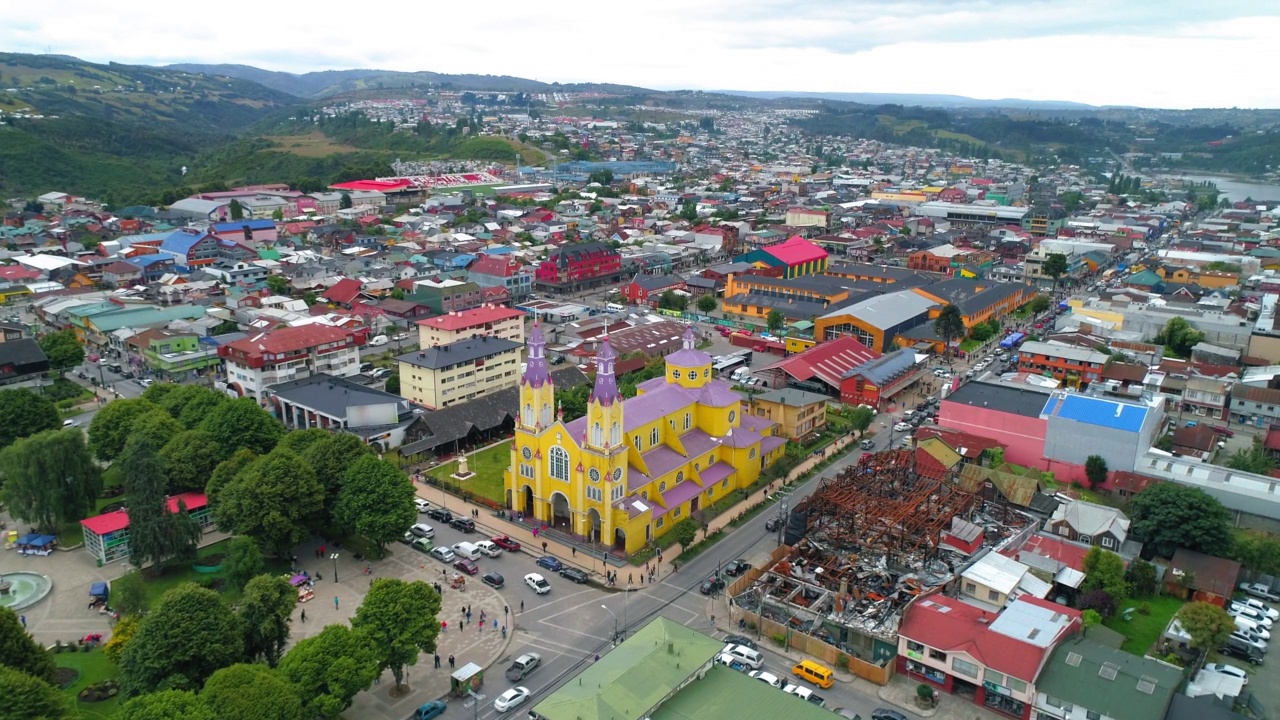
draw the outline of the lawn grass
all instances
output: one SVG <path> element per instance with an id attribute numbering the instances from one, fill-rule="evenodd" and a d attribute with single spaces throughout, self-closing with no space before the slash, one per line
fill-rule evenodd
<path id="1" fill-rule="evenodd" d="M 225 571 L 213 573 L 198 573 L 188 564 L 175 564 L 166 568 L 163 574 L 156 577 L 146 576 L 144 595 L 146 607 L 150 609 L 157 606 L 162 595 L 169 590 L 185 582 L 193 582 L 198 584 L 202 581 L 224 579 Z M 201 548 L 197 552 L 197 556 L 202 558 L 217 554 L 226 554 L 229 540 L 223 540 Z M 289 569 L 288 559 L 279 560 L 267 557 L 265 572 L 269 574 L 286 574 Z M 240 599 L 241 591 L 235 588 L 225 587 L 220 593 L 221 599 L 228 604 L 235 604 Z"/>
<path id="2" fill-rule="evenodd" d="M 118 669 L 107 657 L 101 647 L 87 652 L 62 652 L 54 655 L 55 663 L 60 667 L 73 668 L 80 672 L 80 676 L 70 687 L 63 691 L 83 718 L 90 720 L 113 717 L 119 708 L 120 702 L 119 696 L 102 702 L 90 703 L 78 701 L 77 694 L 91 684 L 110 679 L 118 679 Z"/>
<path id="3" fill-rule="evenodd" d="M 447 485 L 452 485 L 503 505 L 506 500 L 503 482 L 503 474 L 510 464 L 510 450 L 512 441 L 508 440 L 482 451 L 468 456 L 468 470 L 475 474 L 472 478 L 459 482 L 450 477 L 457 471 L 457 461 L 451 461 L 428 471 L 428 475 Z"/>
<path id="4" fill-rule="evenodd" d="M 1103 621 L 1105 626 L 1124 635 L 1126 639 L 1122 646 L 1122 650 L 1140 656 L 1145 654 L 1157 641 L 1184 602 L 1176 597 L 1162 595 L 1156 597 L 1133 599 L 1128 600 L 1118 608 L 1116 615 Z M 1135 610 L 1130 621 L 1125 621 L 1123 614 L 1125 609 L 1139 607 L 1145 603 L 1149 608 L 1149 614 L 1143 615 Z"/>

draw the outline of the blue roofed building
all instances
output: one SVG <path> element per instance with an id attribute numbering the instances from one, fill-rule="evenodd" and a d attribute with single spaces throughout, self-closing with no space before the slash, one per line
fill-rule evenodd
<path id="1" fill-rule="evenodd" d="M 921 379 L 926 373 L 928 356 L 919 354 L 910 348 L 903 348 L 862 363 L 846 372 L 842 377 L 840 389 L 841 402 L 849 405 L 868 404 L 880 412 L 898 394 Z"/>
<path id="2" fill-rule="evenodd" d="M 1163 404 L 1157 401 L 1152 404 L 1083 395 L 1070 392 L 1052 393 L 1040 414 L 1046 425 L 1044 456 L 1051 470 L 1055 462 L 1082 466 L 1090 455 L 1099 455 L 1106 460 L 1108 468 L 1114 470 L 1127 470 L 1134 467 L 1139 458 L 1154 444 L 1164 423 Z"/>

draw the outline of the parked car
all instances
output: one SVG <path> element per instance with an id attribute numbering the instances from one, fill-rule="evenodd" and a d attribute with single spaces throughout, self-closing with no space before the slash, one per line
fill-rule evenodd
<path id="1" fill-rule="evenodd" d="M 517 686 L 504 692 L 495 699 L 494 704 L 494 708 L 498 713 L 503 713 L 516 707 L 528 700 L 531 694 L 527 687 Z"/>
<path id="2" fill-rule="evenodd" d="M 368 345 L 371 347 L 375 347 L 385 345 L 389 343 L 389 338 L 385 335 L 379 335 L 369 340 Z"/>
<path id="3" fill-rule="evenodd" d="M 454 561 L 453 567 L 458 570 L 468 575 L 474 576 L 479 573 L 479 567 L 474 561 L 464 558 Z"/>
<path id="4" fill-rule="evenodd" d="M 475 533 L 476 527 L 474 520 L 468 517 L 455 517 L 450 522 L 450 526 L 464 533 Z"/>
<path id="5" fill-rule="evenodd" d="M 577 584 L 584 584 L 589 581 L 589 577 L 587 573 L 578 568 L 565 566 L 559 571 L 559 575 Z"/>
<path id="6" fill-rule="evenodd" d="M 724 588 L 725 584 L 724 580 L 717 576 L 711 576 L 703 581 L 699 588 L 699 592 L 704 595 L 709 595 Z"/>
<path id="7" fill-rule="evenodd" d="M 430 503 L 424 499 L 420 498 L 415 498 L 414 503 L 416 508 L 419 513 L 427 513 L 431 508 Z"/>
<path id="8" fill-rule="evenodd" d="M 1229 643 L 1218 649 L 1219 653 L 1225 656 L 1232 657 L 1245 661 L 1253 665 L 1263 664 L 1264 656 L 1260 650 L 1246 643 L 1241 642 Z"/>
<path id="9" fill-rule="evenodd" d="M 1264 583 L 1243 583 L 1239 585 L 1239 589 L 1248 595 L 1252 597 L 1267 601 L 1274 602 L 1280 601 L 1280 595 L 1272 592 L 1270 586 Z"/>
<path id="10" fill-rule="evenodd" d="M 908 422 L 903 421 L 895 424 L 893 427 L 894 430 L 899 432 L 908 431 L 912 429 L 912 425 Z"/>
<path id="11" fill-rule="evenodd" d="M 1232 665 L 1217 663 L 1208 663 L 1203 666 L 1204 670 L 1210 672 L 1239 678 L 1243 680 L 1243 684 L 1247 685 L 1249 681 L 1249 674 L 1243 669 Z"/>
<path id="12" fill-rule="evenodd" d="M 409 530 L 410 533 L 419 538 L 428 538 L 433 537 L 435 533 L 433 528 L 429 525 L 423 523 L 419 523 L 412 526 Z"/>
<path id="13" fill-rule="evenodd" d="M 906 716 L 895 710 L 882 708 L 878 708 L 872 711 L 871 718 L 873 720 L 909 720 Z"/>
<path id="14" fill-rule="evenodd" d="M 765 524 L 765 530 L 768 532 L 776 532 L 782 523 L 782 519 L 776 515 L 768 519 Z"/>
<path id="15" fill-rule="evenodd" d="M 517 657 L 505 671 L 505 676 L 508 681 L 513 682 L 518 682 L 522 680 L 535 670 L 541 663 L 541 656 L 536 653 L 527 653 Z"/>
<path id="16" fill-rule="evenodd" d="M 433 547 L 433 542 L 430 538 L 424 537 L 419 537 L 414 539 L 410 544 L 410 547 L 422 553 L 430 553 Z"/>
<path id="17" fill-rule="evenodd" d="M 860 442 L 861 449 L 866 450 L 870 450 L 874 448 L 874 442 L 869 439 L 865 439 Z"/>
<path id="18" fill-rule="evenodd" d="M 1261 628 L 1269 630 L 1272 626 L 1272 621 L 1264 613 L 1242 603 L 1230 602 L 1226 608 L 1228 613 L 1237 618 L 1243 618 L 1248 620 Z M 1269 640 L 1260 630 L 1258 634 Z"/>
<path id="19" fill-rule="evenodd" d="M 418 707 L 409 720 L 433 720 L 443 714 L 447 707 L 445 701 L 441 700 L 433 700 Z"/>
<path id="20" fill-rule="evenodd" d="M 1271 607 L 1262 601 L 1255 598 L 1248 598 L 1237 602 L 1242 603 L 1247 606 L 1259 611 L 1274 622 L 1280 619 L 1280 610 Z"/>
<path id="21" fill-rule="evenodd" d="M 726 635 L 723 641 L 727 644 L 734 645 L 740 645 L 745 646 L 753 650 L 758 650 L 758 645 L 753 639 L 740 635 Z"/>
<path id="22" fill-rule="evenodd" d="M 760 670 L 756 670 L 748 673 L 749 677 L 762 681 L 771 686 L 778 689 L 782 689 L 783 684 L 780 678 L 766 671 Z"/>
<path id="23" fill-rule="evenodd" d="M 751 568 L 751 565 L 742 559 L 738 559 L 728 562 L 723 569 L 723 574 L 732 577 L 736 577 L 745 573 Z"/>
<path id="24" fill-rule="evenodd" d="M 441 546 L 433 549 L 430 553 L 432 557 L 445 563 L 452 563 L 457 559 L 455 554 L 449 547 Z"/>
<path id="25" fill-rule="evenodd" d="M 446 509 L 442 507 L 431 507 L 427 512 L 428 517 L 444 523 L 450 523 L 453 518 L 452 514 Z"/>
<path id="26" fill-rule="evenodd" d="M 549 592 L 551 588 L 549 584 L 541 574 L 535 573 L 529 573 L 524 578 L 525 583 L 539 595 Z"/>
<path id="27" fill-rule="evenodd" d="M 1218 425 L 1210 425 L 1209 428 L 1216 433 L 1225 437 L 1230 438 L 1234 437 L 1235 433 L 1234 431 L 1224 426 Z"/>
<path id="28" fill-rule="evenodd" d="M 509 552 L 518 552 L 521 548 L 521 544 L 504 535 L 492 538 L 491 540 L 493 544 L 500 548 Z"/>
<path id="29" fill-rule="evenodd" d="M 486 556 L 492 558 L 498 557 L 502 554 L 502 550 L 495 544 L 488 540 L 481 540 L 474 543 L 477 550 Z"/>
<path id="30" fill-rule="evenodd" d="M 79 426 L 80 422 L 78 419 L 73 418 L 69 418 L 62 421 L 62 427 L 65 428 Z"/>
<path id="31" fill-rule="evenodd" d="M 500 574 L 490 570 L 481 577 L 481 581 L 485 584 L 497 589 L 503 587 L 505 583 L 504 577 Z"/>
<path id="32" fill-rule="evenodd" d="M 563 563 L 556 557 L 548 555 L 540 556 L 536 561 L 536 565 L 554 572 L 558 572 L 563 569 Z"/>

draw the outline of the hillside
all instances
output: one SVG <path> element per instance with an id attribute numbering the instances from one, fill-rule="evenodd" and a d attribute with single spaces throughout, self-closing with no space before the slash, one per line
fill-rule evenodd
<path id="1" fill-rule="evenodd" d="M 986 100 L 957 95 L 935 94 L 833 92 L 742 91 L 724 89 L 723 94 L 759 99 L 819 99 L 873 105 L 893 104 L 920 107 L 955 108 L 1008 108 L 1046 110 L 1097 110 L 1096 106 L 1068 101 L 1042 101 L 1010 98 Z"/>
<path id="2" fill-rule="evenodd" d="M 648 93 L 653 91 L 629 86 L 591 83 L 577 84 L 547 83 L 518 77 L 468 74 L 454 75 L 426 71 L 408 72 L 362 69 L 318 71 L 299 74 L 264 70 L 253 66 L 230 64 L 174 64 L 165 69 L 232 77 L 254 82 L 269 88 L 298 97 L 316 99 L 368 89 L 386 89 L 427 86 L 463 90 L 528 92 L 567 92 Z"/>

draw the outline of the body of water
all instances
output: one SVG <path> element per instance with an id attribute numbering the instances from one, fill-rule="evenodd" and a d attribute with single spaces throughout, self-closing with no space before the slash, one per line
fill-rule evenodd
<path id="1" fill-rule="evenodd" d="M 1227 177 L 1207 175 L 1182 175 L 1177 177 L 1190 182 L 1203 182 L 1208 181 L 1214 183 L 1221 194 L 1233 201 L 1241 201 L 1247 198 L 1262 201 L 1280 201 L 1280 185 L 1266 184 L 1237 180 Z"/>

